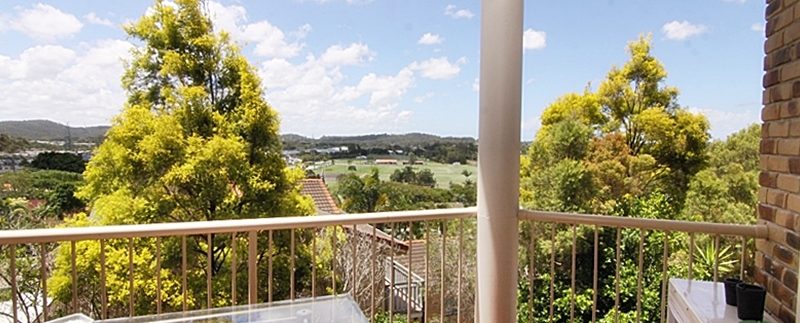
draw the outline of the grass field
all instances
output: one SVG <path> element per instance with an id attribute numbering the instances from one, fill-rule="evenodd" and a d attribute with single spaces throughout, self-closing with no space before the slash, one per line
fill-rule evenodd
<path id="1" fill-rule="evenodd" d="M 375 165 L 370 161 L 347 159 L 338 159 L 334 161 L 334 165 L 325 166 L 314 170 L 315 173 L 322 175 L 323 173 L 329 188 L 334 189 L 336 185 L 336 177 L 342 173 L 353 172 L 348 170 L 348 166 L 356 166 L 356 171 L 354 172 L 360 176 L 370 173 L 372 168 L 378 168 L 381 179 L 388 181 L 391 174 L 396 170 L 407 166 L 404 165 Z M 426 161 L 424 165 L 414 165 L 415 172 L 424 169 L 429 169 L 434 173 L 434 177 L 437 183 L 437 187 L 444 188 L 449 188 L 450 183 L 463 183 L 466 179 L 461 173 L 466 170 L 473 174 L 469 177 L 474 181 L 476 177 L 476 165 L 473 163 L 462 165 L 458 165 L 444 164 Z"/>

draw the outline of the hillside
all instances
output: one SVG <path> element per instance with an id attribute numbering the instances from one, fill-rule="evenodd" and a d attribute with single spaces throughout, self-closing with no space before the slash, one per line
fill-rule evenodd
<path id="1" fill-rule="evenodd" d="M 0 133 L 8 135 L 12 137 L 21 138 L 29 140 L 64 140 L 69 134 L 74 141 L 99 141 L 102 139 L 109 127 L 105 126 L 81 127 L 69 127 L 62 124 L 47 120 L 26 120 L 22 121 L 0 121 Z"/>
<path id="2" fill-rule="evenodd" d="M 476 143 L 476 139 L 468 137 L 443 137 L 430 134 L 414 133 L 406 134 L 375 134 L 355 136 L 324 136 L 318 139 L 310 138 L 295 134 L 285 134 L 281 136 L 284 146 L 290 149 L 304 147 L 325 147 L 345 145 L 358 145 L 364 148 L 386 148 L 394 146 L 408 147 L 423 146 L 433 144 L 453 144 Z M 108 130 L 109 126 L 77 127 L 71 127 L 55 122 L 47 120 L 25 120 L 21 121 L 0 121 L 0 134 L 5 134 L 12 137 L 30 140 L 64 140 L 69 132 L 74 141 L 100 141 Z"/>
<path id="3" fill-rule="evenodd" d="M 364 148 L 384 148 L 394 146 L 406 147 L 423 146 L 436 143 L 441 144 L 473 144 L 477 143 L 476 139 L 468 137 L 443 137 L 431 134 L 415 133 L 410 133 L 406 134 L 377 134 L 354 136 L 324 136 L 318 139 L 309 138 L 294 134 L 286 134 L 281 136 L 285 146 L 294 148 L 298 147 L 313 146 L 321 147 L 343 145 L 358 145 Z"/>

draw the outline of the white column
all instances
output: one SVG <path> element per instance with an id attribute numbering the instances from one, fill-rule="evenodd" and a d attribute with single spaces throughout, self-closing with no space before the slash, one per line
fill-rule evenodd
<path id="1" fill-rule="evenodd" d="M 520 148 L 523 11 L 523 0 L 482 0 L 481 9 L 480 93 L 479 129 L 477 223 L 478 229 L 477 253 L 478 263 L 478 321 L 486 323 L 516 322 L 518 223 L 519 168 Z"/>

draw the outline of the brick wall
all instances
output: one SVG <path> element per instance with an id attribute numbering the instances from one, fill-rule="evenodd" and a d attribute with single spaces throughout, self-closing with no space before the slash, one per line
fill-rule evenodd
<path id="1" fill-rule="evenodd" d="M 766 17 L 766 32 L 763 86 L 763 103 L 762 118 L 763 122 L 760 163 L 761 167 L 758 217 L 760 222 L 767 225 L 770 233 L 768 240 L 757 241 L 755 280 L 768 288 L 766 307 L 768 312 L 785 322 L 795 322 L 795 305 L 797 289 L 798 250 L 800 250 L 800 186 L 800 0 L 767 0 Z"/>

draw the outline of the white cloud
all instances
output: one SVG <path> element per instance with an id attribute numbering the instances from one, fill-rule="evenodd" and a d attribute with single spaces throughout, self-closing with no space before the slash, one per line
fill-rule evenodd
<path id="1" fill-rule="evenodd" d="M 545 48 L 547 45 L 546 41 L 547 37 L 546 32 L 542 31 L 538 31 L 533 29 L 526 29 L 523 34 L 523 50 L 540 49 Z"/>
<path id="2" fill-rule="evenodd" d="M 417 96 L 413 98 L 414 102 L 418 103 L 422 103 L 433 97 L 435 94 L 432 92 L 428 92 L 423 95 Z"/>
<path id="3" fill-rule="evenodd" d="M 247 12 L 244 7 L 237 5 L 226 6 L 215 1 L 211 1 L 207 3 L 211 18 L 216 28 L 228 32 L 235 41 L 248 45 L 254 45 L 253 53 L 267 58 L 288 58 L 297 56 L 306 45 L 298 40 L 304 38 L 311 30 L 311 26 L 307 24 L 300 26 L 298 31 L 294 32 L 294 41 L 290 40 L 283 31 L 266 20 L 249 23 L 247 17 Z"/>
<path id="4" fill-rule="evenodd" d="M 414 62 L 409 65 L 410 70 L 419 71 L 422 77 L 435 80 L 441 80 L 450 79 L 456 76 L 460 73 L 460 65 L 466 64 L 466 58 L 464 57 L 460 58 L 454 63 L 449 62 L 448 58 L 444 57 L 437 58 L 433 58 L 420 62 Z"/>
<path id="5" fill-rule="evenodd" d="M 750 29 L 756 32 L 764 32 L 766 27 L 765 24 L 766 23 L 755 23 L 751 25 Z"/>
<path id="6" fill-rule="evenodd" d="M 708 118 L 710 125 L 712 137 L 716 139 L 723 139 L 727 136 L 754 123 L 760 122 L 760 107 L 757 103 L 740 105 L 736 107 L 736 111 L 727 111 L 709 108 L 689 108 L 690 112 L 703 114 Z"/>
<path id="7" fill-rule="evenodd" d="M 82 43 L 76 50 L 54 45 L 36 46 L 27 49 L 16 57 L 0 56 L 0 119 L 57 119 L 62 122 L 68 122 L 74 125 L 85 125 L 108 124 L 112 116 L 118 113 L 125 99 L 124 91 L 120 88 L 120 78 L 123 72 L 122 59 L 129 57 L 132 44 L 121 40 L 102 40 L 92 44 Z"/>
<path id="8" fill-rule="evenodd" d="M 662 26 L 662 31 L 668 39 L 673 40 L 681 41 L 694 36 L 702 34 L 708 31 L 708 29 L 706 26 L 699 24 L 693 24 L 687 21 L 679 21 L 675 20 L 667 23 Z"/>
<path id="9" fill-rule="evenodd" d="M 7 23 L 11 29 L 19 31 L 35 39 L 43 41 L 52 41 L 59 38 L 67 37 L 79 32 L 83 25 L 74 15 L 66 13 L 54 7 L 44 4 L 38 3 L 30 8 L 17 8 L 18 14 Z"/>
<path id="10" fill-rule="evenodd" d="M 473 81 L 472 86 L 473 91 L 478 92 L 479 92 L 480 88 L 480 80 L 477 76 Z"/>
<path id="11" fill-rule="evenodd" d="M 334 45 L 328 48 L 320 57 L 320 61 L 325 65 L 357 65 L 370 60 L 374 57 L 374 53 L 370 51 L 366 44 L 358 43 L 353 43 L 347 47 L 343 47 L 339 45 Z"/>
<path id="12" fill-rule="evenodd" d="M 98 16 L 93 12 L 87 13 L 89 14 L 84 15 L 84 19 L 90 24 L 101 25 L 111 27 L 115 26 L 114 25 L 112 21 Z"/>
<path id="13" fill-rule="evenodd" d="M 446 6 L 444 13 L 445 15 L 455 19 L 465 18 L 466 19 L 470 19 L 475 16 L 474 15 L 470 10 L 466 9 L 460 9 L 455 5 L 450 4 Z"/>
<path id="14" fill-rule="evenodd" d="M 418 40 L 418 44 L 425 45 L 430 45 L 441 44 L 443 40 L 444 39 L 437 34 L 427 33 L 426 33 Z"/>

